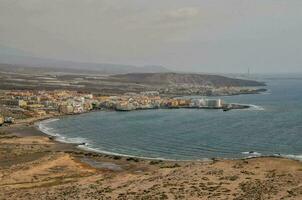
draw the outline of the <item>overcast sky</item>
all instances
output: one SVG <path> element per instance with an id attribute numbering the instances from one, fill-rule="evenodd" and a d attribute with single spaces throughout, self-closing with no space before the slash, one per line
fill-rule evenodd
<path id="1" fill-rule="evenodd" d="M 0 46 L 5 48 L 33 56 L 79 61 L 144 65 L 162 65 L 177 70 L 208 72 L 246 72 L 249 67 L 253 73 L 268 72 L 302 72 L 302 0 L 296 0 L 139 0 L 0 0 Z"/>

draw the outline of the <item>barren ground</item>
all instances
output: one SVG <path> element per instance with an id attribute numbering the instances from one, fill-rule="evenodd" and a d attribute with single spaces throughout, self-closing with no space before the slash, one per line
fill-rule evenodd
<path id="1" fill-rule="evenodd" d="M 58 143 L 47 137 L 39 134 L 31 127 L 20 127 L 11 131 L 0 129 L 0 199 L 237 199 L 298 199 L 302 199 L 302 165 L 299 161 L 277 158 L 256 158 L 244 160 L 229 160 L 202 162 L 175 162 L 142 160 L 97 154 L 76 149 L 73 145 Z"/>

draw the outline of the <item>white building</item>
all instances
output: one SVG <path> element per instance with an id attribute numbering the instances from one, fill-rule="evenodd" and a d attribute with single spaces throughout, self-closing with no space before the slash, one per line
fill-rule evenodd
<path id="1" fill-rule="evenodd" d="M 221 108 L 223 105 L 223 101 L 220 99 L 206 99 L 203 98 L 199 99 L 192 99 L 191 102 L 190 106 L 192 107 L 196 107 L 213 108 Z"/>
<path id="2" fill-rule="evenodd" d="M 223 101 L 220 99 L 208 99 L 204 101 L 206 102 L 206 105 L 205 106 L 209 108 L 221 108 L 223 105 Z"/>

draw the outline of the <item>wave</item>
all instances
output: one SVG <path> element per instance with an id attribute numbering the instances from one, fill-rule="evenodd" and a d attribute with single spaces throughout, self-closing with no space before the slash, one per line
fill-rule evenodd
<path id="1" fill-rule="evenodd" d="M 271 95 L 272 93 L 271 89 L 267 89 L 266 91 L 258 93 L 258 94 L 263 95 Z"/>
<path id="2" fill-rule="evenodd" d="M 244 109 L 238 109 L 243 111 L 245 110 L 256 111 L 264 111 L 265 110 L 264 107 L 258 105 L 250 104 L 246 104 L 236 103 L 232 103 L 232 104 L 244 106 L 248 106 L 250 108 Z"/>
<path id="3" fill-rule="evenodd" d="M 56 136 L 60 136 L 60 134 L 56 133 L 54 129 L 46 126 L 43 124 L 39 124 L 38 127 L 39 130 L 48 135 L 58 137 Z"/>
<path id="4" fill-rule="evenodd" d="M 274 154 L 274 156 L 286 158 L 295 160 L 302 161 L 302 155 L 298 155 L 288 154 Z"/>
<path id="5" fill-rule="evenodd" d="M 262 153 L 256 152 L 251 151 L 249 152 L 242 152 L 243 155 L 247 155 L 247 158 L 260 157 L 272 156 L 275 157 L 286 158 L 294 160 L 302 161 L 302 155 L 285 154 L 278 154 L 264 155 L 260 154 Z"/>
<path id="6" fill-rule="evenodd" d="M 80 137 L 70 138 L 64 137 L 66 136 L 59 135 L 58 137 L 57 135 L 55 139 L 60 142 L 72 144 L 85 145 L 90 145 L 90 141 L 88 139 Z"/>
<path id="7" fill-rule="evenodd" d="M 55 129 L 48 127 L 43 124 L 39 124 L 38 129 L 39 127 L 39 130 L 46 134 L 50 136 L 55 137 L 55 140 L 60 142 L 74 144 L 83 144 L 87 145 L 91 142 L 85 138 L 80 137 L 68 138 L 64 136 L 63 136 L 55 131 Z"/>
<path id="8" fill-rule="evenodd" d="M 251 151 L 249 152 L 241 152 L 241 154 L 246 155 L 249 157 L 261 157 L 262 155 L 262 154 L 258 152 Z"/>
<path id="9" fill-rule="evenodd" d="M 189 158 L 188 160 L 182 159 L 184 160 L 178 159 L 171 159 L 159 157 L 152 157 L 138 156 L 126 154 L 112 152 L 110 151 L 100 150 L 99 148 L 95 148 L 89 145 L 89 144 L 87 145 L 78 145 L 79 148 L 85 150 L 93 152 L 98 153 L 109 155 L 125 157 L 136 158 L 147 160 L 155 160 L 172 161 L 210 161 L 212 160 L 208 158 L 198 159 L 190 160 Z"/>
<path id="10" fill-rule="evenodd" d="M 89 144 L 89 140 L 88 140 L 85 138 L 80 137 L 68 138 L 64 136 L 63 136 L 57 132 L 54 128 L 49 127 L 50 122 L 51 123 L 60 120 L 57 118 L 53 118 L 55 119 L 50 119 L 39 122 L 36 124 L 39 130 L 44 133 L 50 136 L 56 137 L 55 138 L 55 140 L 61 142 L 75 144 Z"/>
<path id="11" fill-rule="evenodd" d="M 266 110 L 262 107 L 257 105 L 249 104 L 248 105 L 250 108 L 247 110 L 258 111 L 263 111 Z"/>
<path id="12" fill-rule="evenodd" d="M 47 126 L 48 124 L 59 120 L 58 118 L 52 118 L 54 119 L 50 119 L 44 120 L 35 124 L 41 132 L 42 132 L 48 135 L 58 137 L 56 136 L 60 136 L 60 134 L 56 133 L 55 129 L 52 128 Z"/>

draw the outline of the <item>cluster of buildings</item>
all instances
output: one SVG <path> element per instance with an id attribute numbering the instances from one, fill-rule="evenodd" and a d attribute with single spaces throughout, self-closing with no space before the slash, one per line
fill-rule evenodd
<path id="1" fill-rule="evenodd" d="M 95 101 L 92 94 L 84 94 L 73 91 L 56 90 L 54 91 L 4 91 L 0 95 L 0 125 L 2 121 L 8 121 L 6 119 L 12 119 L 9 121 L 13 121 L 13 118 L 21 119 L 31 117 L 38 117 L 46 115 L 70 114 L 86 112 L 93 109 L 93 105 Z M 5 120 L 1 120 L 2 118 Z"/>
<path id="2" fill-rule="evenodd" d="M 177 95 L 188 96 L 192 95 L 205 96 L 228 96 L 242 94 L 257 94 L 255 93 L 266 91 L 263 89 L 258 89 L 251 87 L 219 87 L 209 86 L 211 85 L 201 87 L 199 86 L 193 86 L 183 85 L 181 86 L 176 86 L 178 87 L 172 86 L 165 87 L 163 88 L 159 88 L 158 91 L 162 94 Z"/>
<path id="3" fill-rule="evenodd" d="M 218 99 L 195 99 L 175 98 L 161 97 L 158 91 L 150 91 L 138 93 L 125 93 L 124 95 L 116 96 L 107 96 L 95 95 L 87 93 L 80 93 L 75 91 L 59 90 L 52 91 L 4 91 L 0 93 L 0 125 L 4 123 L 13 123 L 14 118 L 20 119 L 32 117 L 40 117 L 46 115 L 76 114 L 86 112 L 95 109 L 110 109 L 120 111 L 127 111 L 143 109 L 174 108 L 222 108 L 224 104 L 222 100 Z"/>
<path id="4" fill-rule="evenodd" d="M 132 93 L 127 93 L 123 95 L 119 96 L 111 96 L 106 98 L 98 99 L 99 103 L 98 108 L 114 109 L 118 111 L 144 110 L 145 109 L 156 109 L 163 108 L 161 109 L 170 108 L 222 108 L 224 104 L 221 99 L 203 99 L 205 98 L 197 99 L 176 98 L 162 97 L 160 96 L 159 92 L 155 91 L 148 91 L 150 92 Z"/>

